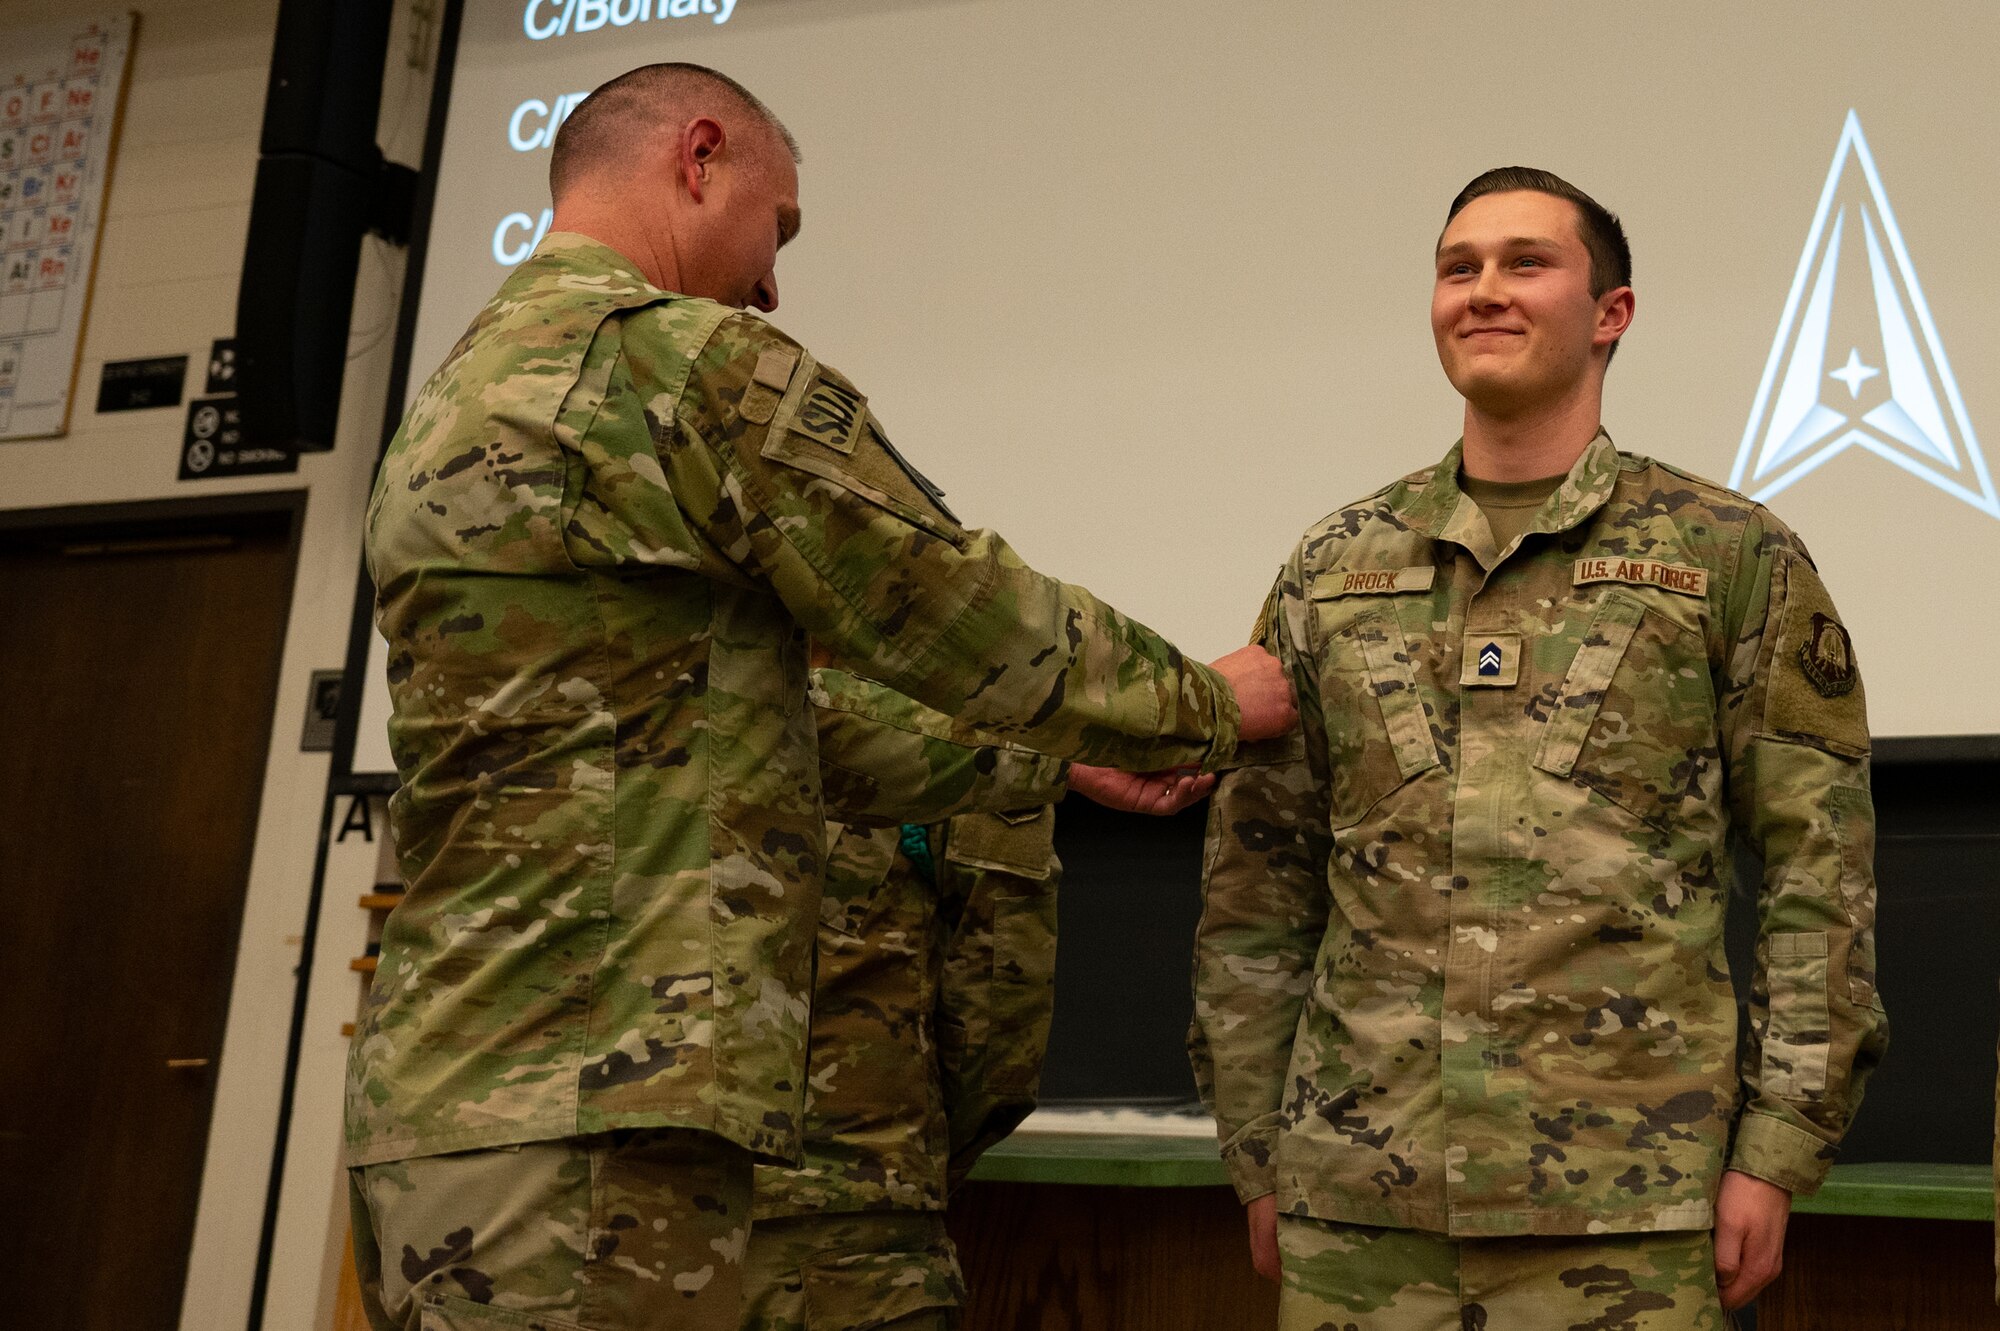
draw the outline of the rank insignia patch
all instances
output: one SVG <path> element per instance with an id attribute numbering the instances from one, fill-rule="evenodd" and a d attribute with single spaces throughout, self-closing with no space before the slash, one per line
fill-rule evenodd
<path id="1" fill-rule="evenodd" d="M 1826 614 L 1815 612 L 1811 618 L 1810 630 L 1798 653 L 1801 668 L 1807 679 L 1822 696 L 1829 699 L 1843 696 L 1854 689 L 1857 677 L 1851 640 L 1844 626 Z"/>
<path id="2" fill-rule="evenodd" d="M 1468 634 L 1465 639 L 1465 655 L 1460 682 L 1462 686 L 1511 688 L 1518 684 L 1522 641 L 1519 633 L 1496 633 L 1481 635 Z"/>

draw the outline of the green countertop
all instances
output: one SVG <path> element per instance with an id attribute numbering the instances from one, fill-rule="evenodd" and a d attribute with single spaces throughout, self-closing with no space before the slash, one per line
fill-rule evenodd
<path id="1" fill-rule="evenodd" d="M 973 1171 L 975 1181 L 1135 1187 L 1184 1187 L 1225 1186 L 1228 1180 L 1212 1139 L 1112 1134 L 1018 1133 L 987 1153 Z M 1994 1219 L 1993 1172 L 1985 1165 L 1903 1163 L 1835 1165 L 1819 1194 L 1795 1202 L 1798 1213 L 1987 1221 Z"/>

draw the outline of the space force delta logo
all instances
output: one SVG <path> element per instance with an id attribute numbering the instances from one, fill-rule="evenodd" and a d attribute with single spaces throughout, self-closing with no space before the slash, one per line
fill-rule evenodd
<path id="1" fill-rule="evenodd" d="M 1856 112 L 1849 110 L 1731 476 L 1731 486 L 1765 502 L 1853 448 L 1862 448 L 1990 516 L 2000 518 L 1995 488 Z"/>

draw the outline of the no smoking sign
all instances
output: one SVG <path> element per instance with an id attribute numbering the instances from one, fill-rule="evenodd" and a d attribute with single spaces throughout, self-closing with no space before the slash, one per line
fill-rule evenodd
<path id="1" fill-rule="evenodd" d="M 203 480 L 226 476 L 297 471 L 297 454 L 284 449 L 244 444 L 240 414 L 235 396 L 197 398 L 189 401 L 178 474 L 180 480 Z"/>

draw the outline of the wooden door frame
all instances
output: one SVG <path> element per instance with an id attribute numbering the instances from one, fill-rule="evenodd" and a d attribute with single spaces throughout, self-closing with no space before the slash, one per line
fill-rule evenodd
<path id="1" fill-rule="evenodd" d="M 285 515 L 290 519 L 291 534 L 290 555 L 297 560 L 308 492 L 303 486 L 273 491 L 234 492 L 225 494 L 7 509 L 0 507 L 0 534 L 75 527 L 81 529 L 176 525 L 217 517 Z"/>

